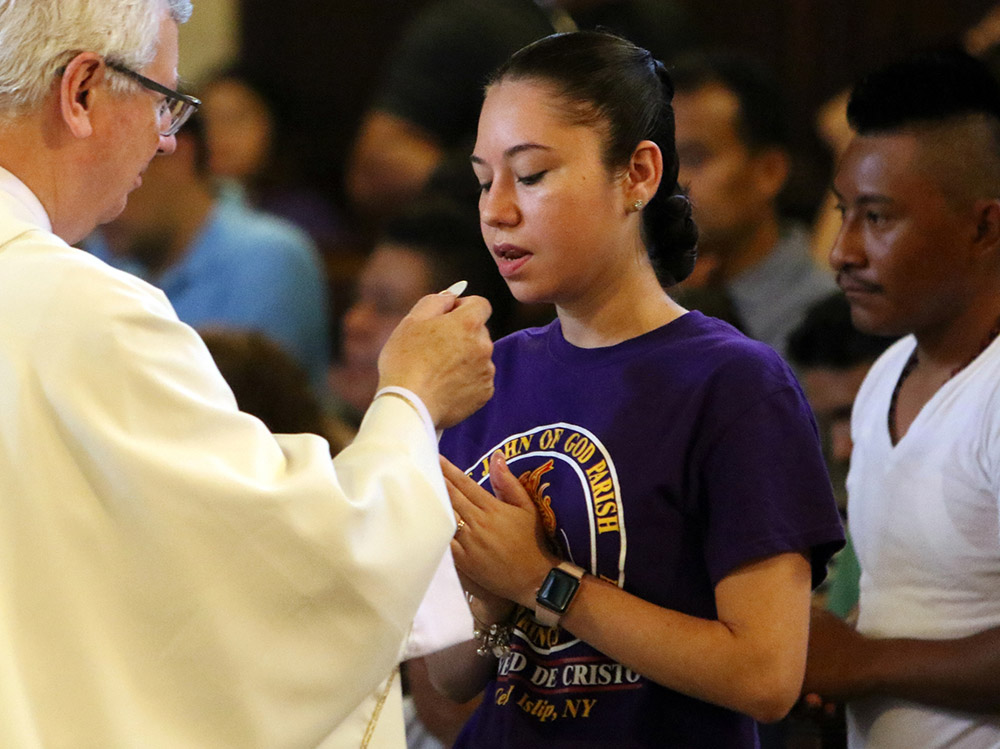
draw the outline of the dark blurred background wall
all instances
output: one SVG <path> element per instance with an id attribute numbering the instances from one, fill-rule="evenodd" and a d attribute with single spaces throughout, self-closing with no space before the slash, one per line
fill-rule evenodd
<path id="1" fill-rule="evenodd" d="M 823 191 L 829 166 L 813 132 L 813 116 L 818 105 L 867 69 L 890 57 L 921 46 L 957 39 L 994 4 L 989 0 L 840 0 L 828 2 L 813 0 L 718 0 L 712 2 L 682 0 L 702 27 L 706 42 L 754 53 L 771 66 L 785 83 L 797 147 L 809 166 L 797 177 L 800 202 L 807 205 Z M 294 128 L 310 153 L 308 180 L 342 204 L 344 161 L 358 121 L 377 84 L 386 57 L 407 21 L 429 0 L 285 0 L 281 2 L 243 0 L 239 4 L 239 45 L 246 64 L 279 78 L 302 109 Z"/>

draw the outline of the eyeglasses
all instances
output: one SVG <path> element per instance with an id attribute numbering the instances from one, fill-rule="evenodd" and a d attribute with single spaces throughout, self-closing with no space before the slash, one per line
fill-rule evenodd
<path id="1" fill-rule="evenodd" d="M 161 127 L 160 135 L 164 137 L 174 136 L 201 104 L 200 100 L 194 97 L 180 93 L 136 72 L 128 67 L 113 61 L 106 61 L 107 66 L 115 71 L 131 78 L 145 88 L 166 97 L 161 103 L 158 112 L 161 124 L 166 121 L 166 127 Z"/>

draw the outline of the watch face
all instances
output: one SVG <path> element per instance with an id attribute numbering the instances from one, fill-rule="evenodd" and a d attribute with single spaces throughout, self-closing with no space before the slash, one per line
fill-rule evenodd
<path id="1" fill-rule="evenodd" d="M 549 573 L 540 587 L 536 597 L 537 602 L 549 609 L 561 614 L 565 612 L 573 598 L 580 584 L 578 579 L 572 575 L 558 568 L 553 568 Z"/>

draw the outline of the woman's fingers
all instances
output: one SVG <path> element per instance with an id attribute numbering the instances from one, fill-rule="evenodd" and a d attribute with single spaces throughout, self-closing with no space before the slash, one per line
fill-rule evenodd
<path id="1" fill-rule="evenodd" d="M 491 485 L 496 493 L 497 497 L 510 504 L 534 511 L 535 506 L 527 491 L 520 482 L 511 472 L 501 451 L 495 451 L 490 458 L 490 473 Z"/>
<path id="2" fill-rule="evenodd" d="M 474 522 L 479 519 L 481 512 L 475 505 L 450 479 L 446 477 L 445 483 L 452 506 L 456 514 L 456 520 L 459 526 L 459 534 L 470 522 Z"/>
<path id="3" fill-rule="evenodd" d="M 440 462 L 446 482 L 450 482 L 457 492 L 464 496 L 467 501 L 478 508 L 485 509 L 490 503 L 495 501 L 495 497 L 480 486 L 471 478 L 444 457 L 440 456 Z M 453 506 L 455 506 L 455 501 L 453 497 Z"/>

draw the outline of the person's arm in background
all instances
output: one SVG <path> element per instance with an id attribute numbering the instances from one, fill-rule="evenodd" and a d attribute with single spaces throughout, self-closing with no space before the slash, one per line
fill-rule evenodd
<path id="1" fill-rule="evenodd" d="M 479 699 L 474 698 L 466 702 L 457 703 L 440 694 L 432 685 L 428 676 L 425 658 L 416 658 L 406 662 L 406 672 L 409 690 L 417 715 L 428 731 L 446 746 L 452 746 L 463 726 L 479 704 Z"/>
<path id="2" fill-rule="evenodd" d="M 897 638 L 878 639 L 866 637 L 829 612 L 813 610 L 804 692 L 819 694 L 824 700 L 841 701 L 876 695 L 898 698 L 942 708 L 1000 715 L 1000 628 L 993 628 L 971 636 L 947 640 L 924 640 Z"/>

